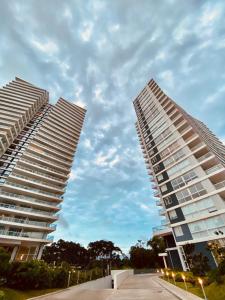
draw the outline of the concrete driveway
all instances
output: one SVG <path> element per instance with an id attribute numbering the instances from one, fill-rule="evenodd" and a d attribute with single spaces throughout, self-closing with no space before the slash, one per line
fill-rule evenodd
<path id="1" fill-rule="evenodd" d="M 86 290 L 76 289 L 76 287 L 72 287 L 63 291 L 48 295 L 35 298 L 42 300 L 177 300 L 178 298 L 176 297 L 163 287 L 155 280 L 156 276 L 154 275 L 147 274 L 143 275 L 136 275 L 128 277 L 122 284 L 118 290 L 107 289 L 97 290 Z"/>

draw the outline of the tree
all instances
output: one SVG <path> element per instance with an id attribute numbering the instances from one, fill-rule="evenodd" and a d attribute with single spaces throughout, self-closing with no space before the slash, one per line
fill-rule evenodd
<path id="1" fill-rule="evenodd" d="M 165 247 L 166 249 L 164 239 L 161 237 L 155 236 L 147 242 L 147 245 L 151 247 L 154 253 L 158 256 L 159 253 L 161 253 L 165 252 Z"/>
<path id="2" fill-rule="evenodd" d="M 90 260 L 89 253 L 86 248 L 85 248 L 78 243 L 70 242 L 60 239 L 59 241 L 54 243 L 53 242 L 51 246 L 46 246 L 43 252 L 43 256 L 42 257 L 46 262 L 51 263 L 55 262 L 57 264 L 61 264 L 63 261 L 68 263 L 68 264 L 77 266 L 84 267 L 88 264 Z"/>
<path id="3" fill-rule="evenodd" d="M 201 253 L 195 253 L 192 258 L 192 262 L 191 271 L 192 271 L 194 275 L 201 276 L 205 276 L 206 274 L 210 269 L 208 262 L 209 261 L 208 257 L 205 256 Z"/>
<path id="4" fill-rule="evenodd" d="M 99 241 L 91 242 L 90 242 L 88 246 L 88 250 L 90 254 L 91 258 L 98 259 L 106 259 L 111 260 L 117 256 L 118 254 L 122 254 L 122 252 L 120 248 L 114 245 L 114 243 L 110 241 L 100 240 Z"/>
<path id="5" fill-rule="evenodd" d="M 3 248 L 0 247 L 0 277 L 5 277 L 7 273 L 9 270 L 10 266 L 9 262 L 10 258 L 10 254 Z"/>
<path id="6" fill-rule="evenodd" d="M 90 242 L 88 246 L 88 251 L 90 255 L 91 260 L 94 261 L 99 261 L 101 265 L 104 274 L 104 271 L 106 267 L 106 265 L 109 265 L 110 270 L 112 265 L 117 265 L 120 261 L 120 255 L 122 255 L 122 251 L 119 247 L 115 246 L 113 242 L 104 240 L 98 240 L 100 241 Z"/>
<path id="7" fill-rule="evenodd" d="M 140 240 L 138 240 L 138 243 L 134 246 L 131 247 L 129 252 L 130 256 L 130 258 L 131 266 L 138 269 L 147 268 L 152 268 L 159 267 L 161 262 L 158 258 L 158 256 L 153 249 L 148 249 L 144 246 L 146 246 L 146 243 Z"/>

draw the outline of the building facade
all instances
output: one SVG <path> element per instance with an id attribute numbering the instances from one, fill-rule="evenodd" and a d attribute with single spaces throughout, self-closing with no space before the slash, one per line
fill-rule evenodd
<path id="1" fill-rule="evenodd" d="M 167 246 L 167 253 L 170 258 L 175 258 L 172 263 L 181 265 L 184 270 L 189 268 L 183 248 L 188 244 L 195 244 L 195 251 L 208 256 L 210 265 L 214 267 L 216 263 L 212 252 L 208 250 L 208 243 L 215 242 L 220 247 L 225 247 L 225 147 L 219 140 L 203 123 L 191 116 L 163 92 L 156 82 L 152 79 L 133 102 L 137 116 L 136 127 L 152 184 L 155 191 L 156 205 L 160 208 L 159 213 L 162 218 L 161 225 L 153 229 L 155 235 L 162 236 L 171 242 Z"/>
<path id="2" fill-rule="evenodd" d="M 55 222 L 59 219 L 60 204 L 63 200 L 63 196 L 69 175 L 85 115 L 86 110 L 61 98 L 53 105 L 49 104 L 48 92 L 16 77 L 16 79 L 0 89 L 0 246 L 6 248 L 11 254 L 11 260 L 19 260 L 40 259 L 44 246 L 53 240 L 53 236 L 49 235 L 56 229 Z"/>

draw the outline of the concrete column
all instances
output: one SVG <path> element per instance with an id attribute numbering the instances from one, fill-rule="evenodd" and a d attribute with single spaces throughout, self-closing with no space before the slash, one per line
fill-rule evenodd
<path id="1" fill-rule="evenodd" d="M 182 252 L 179 246 L 177 246 L 178 255 L 179 255 L 183 270 L 183 271 L 187 271 L 187 269 L 184 259 Z"/>
<path id="2" fill-rule="evenodd" d="M 14 261 L 19 247 L 17 246 L 16 245 L 13 249 L 10 260 L 10 262 Z"/>
<path id="3" fill-rule="evenodd" d="M 163 256 L 163 260 L 165 268 L 167 269 L 167 264 L 165 256 Z"/>
<path id="4" fill-rule="evenodd" d="M 44 246 L 45 245 L 40 245 L 39 250 L 37 256 L 37 260 L 40 260 L 41 258 Z"/>

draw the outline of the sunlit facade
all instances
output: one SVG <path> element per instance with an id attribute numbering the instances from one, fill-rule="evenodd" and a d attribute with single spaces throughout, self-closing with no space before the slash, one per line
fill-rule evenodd
<path id="1" fill-rule="evenodd" d="M 74 157 L 86 111 L 78 106 L 60 98 L 55 105 L 49 104 L 49 96 L 48 92 L 20 79 L 16 79 L 0 89 L 0 245 L 6 248 L 11 254 L 11 260 L 19 260 L 40 259 L 44 245 L 50 243 L 53 239 L 52 233 L 56 228 L 55 222 L 58 220 L 60 207 Z"/>
<path id="2" fill-rule="evenodd" d="M 175 240 L 175 244 L 167 245 L 167 251 L 169 255 L 173 252 L 178 255 L 183 269 L 189 269 L 183 249 L 183 245 L 194 243 L 196 251 L 201 252 L 208 257 L 212 266 L 215 264 L 212 253 L 207 250 L 208 241 L 216 241 L 221 247 L 225 246 L 225 147 L 213 133 L 201 122 L 191 116 L 164 93 L 154 80 L 150 81 L 134 101 L 134 105 L 138 119 L 136 125 L 137 130 L 153 189 L 156 200 L 156 205 L 160 208 L 159 213 L 162 218 L 162 225 L 153 229 L 155 235 L 167 236 Z"/>

